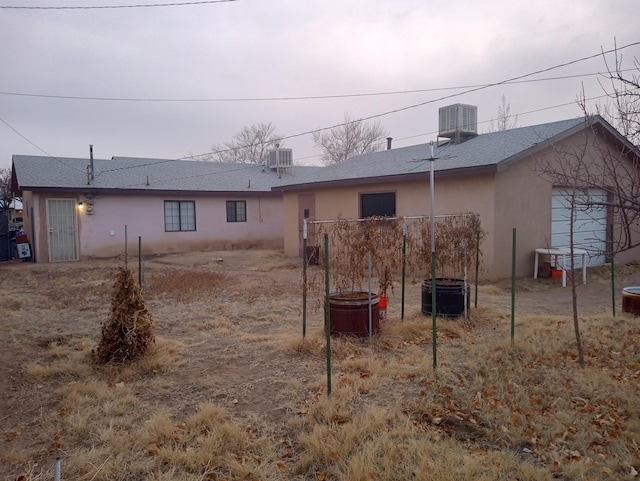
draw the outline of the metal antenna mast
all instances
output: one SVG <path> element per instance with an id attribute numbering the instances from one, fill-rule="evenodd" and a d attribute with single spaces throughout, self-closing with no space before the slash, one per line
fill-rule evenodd
<path id="1" fill-rule="evenodd" d="M 428 159 L 430 163 L 430 210 L 431 232 L 431 287 L 432 301 L 431 305 L 432 313 L 432 338 L 433 360 L 433 368 L 437 368 L 437 344 L 436 301 L 436 263 L 435 240 L 435 218 L 434 203 L 435 199 L 434 188 L 434 164 L 435 160 L 434 153 L 434 144 L 432 140 L 430 143 L 430 156 Z"/>

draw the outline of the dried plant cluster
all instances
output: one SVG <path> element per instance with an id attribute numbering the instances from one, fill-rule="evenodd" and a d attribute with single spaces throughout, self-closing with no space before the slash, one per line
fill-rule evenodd
<path id="1" fill-rule="evenodd" d="M 377 279 L 380 294 L 384 295 L 388 289 L 392 289 L 402 262 L 402 219 L 389 219 L 382 217 L 372 217 L 362 220 L 355 220 L 340 219 L 334 223 L 323 223 L 318 225 L 317 234 L 319 244 L 324 237 L 328 233 L 330 260 L 330 277 L 336 291 L 343 292 L 363 290 L 368 276 L 368 253 L 371 252 L 371 260 L 372 276 Z M 320 260 L 323 265 L 325 261 L 325 254 L 324 249 L 320 249 Z"/>
<path id="2" fill-rule="evenodd" d="M 431 277 L 431 221 L 430 217 L 418 218 L 398 218 L 373 217 L 362 220 L 339 219 L 335 222 L 317 223 L 316 238 L 311 241 L 320 246 L 320 263 L 325 264 L 325 254 L 322 246 L 324 235 L 328 235 L 329 249 L 330 280 L 334 290 L 341 292 L 365 290 L 368 276 L 368 253 L 371 253 L 372 276 L 377 284 L 380 295 L 386 295 L 401 278 L 403 262 L 403 232 L 406 233 L 406 252 L 404 262 L 407 273 L 414 278 Z M 463 278 L 466 267 L 475 266 L 475 257 L 481 255 L 479 247 L 484 235 L 478 214 L 470 214 L 439 216 L 435 220 L 436 270 L 438 277 L 451 278 Z M 314 271 L 309 279 L 307 289 L 323 291 L 323 272 Z M 476 274 L 474 269 L 467 274 Z"/>
<path id="3" fill-rule="evenodd" d="M 481 226 L 479 215 L 471 213 L 436 217 L 435 224 L 436 273 L 439 278 L 448 278 L 459 279 L 465 276 L 465 268 L 469 271 L 471 267 L 475 265 L 476 258 L 481 255 L 480 245 L 485 234 Z M 407 256 L 410 261 L 407 266 L 413 276 L 431 277 L 431 218 L 421 218 L 412 220 L 407 226 Z M 468 276 L 473 273 L 467 271 Z"/>
<path id="4" fill-rule="evenodd" d="M 123 267 L 118 267 L 111 303 L 111 311 L 108 319 L 102 325 L 102 334 L 100 342 L 94 352 L 94 357 L 97 362 L 104 364 L 114 362 L 120 363 L 134 361 L 144 356 L 151 344 L 156 341 L 152 329 L 153 320 L 147 309 L 140 289 L 134 278 L 132 271 Z"/>

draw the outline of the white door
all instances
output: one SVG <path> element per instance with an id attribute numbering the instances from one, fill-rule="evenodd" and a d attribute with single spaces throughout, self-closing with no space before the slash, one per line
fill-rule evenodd
<path id="1" fill-rule="evenodd" d="M 76 203 L 75 199 L 47 199 L 47 223 L 48 239 L 49 261 L 52 262 L 78 260 L 77 225 L 76 208 Z"/>
<path id="2" fill-rule="evenodd" d="M 574 247 L 587 250 L 589 255 L 588 266 L 603 265 L 606 261 L 607 208 L 603 205 L 595 206 L 587 205 L 596 202 L 605 202 L 607 198 L 606 192 L 600 189 L 589 189 L 588 193 L 584 193 L 576 197 L 576 203 L 574 213 Z M 552 247 L 569 247 L 570 243 L 571 192 L 567 189 L 559 188 L 554 188 L 552 206 Z M 581 257 L 575 257 L 575 268 L 582 267 Z"/>

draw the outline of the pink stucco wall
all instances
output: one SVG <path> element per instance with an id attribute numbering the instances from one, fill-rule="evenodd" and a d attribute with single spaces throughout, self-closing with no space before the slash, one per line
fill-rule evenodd
<path id="1" fill-rule="evenodd" d="M 89 200 L 84 194 L 74 195 L 65 194 L 64 198 L 74 198 L 85 206 L 77 210 L 79 258 L 96 257 L 110 257 L 124 254 L 126 225 L 129 253 L 138 253 L 138 236 L 142 239 L 143 255 L 214 249 L 239 249 L 253 246 L 275 248 L 283 248 L 283 218 L 282 197 L 278 194 L 224 195 L 148 195 L 98 194 Z M 165 232 L 164 217 L 164 200 L 182 200 L 195 201 L 196 217 L 196 231 Z M 46 262 L 48 249 L 46 235 L 46 198 L 63 197 L 55 194 L 40 193 L 33 195 L 35 225 L 42 235 L 38 235 L 39 261 Z M 226 200 L 245 200 L 247 209 L 247 222 L 226 222 Z M 93 214 L 87 214 L 87 202 L 93 202 Z"/>

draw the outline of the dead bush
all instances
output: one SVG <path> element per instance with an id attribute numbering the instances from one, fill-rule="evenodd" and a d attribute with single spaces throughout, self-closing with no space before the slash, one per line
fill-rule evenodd
<path id="1" fill-rule="evenodd" d="M 121 266 L 117 271 L 111 303 L 111 312 L 108 320 L 102 323 L 102 335 L 100 343 L 93 352 L 94 360 L 99 363 L 124 362 L 134 361 L 142 357 L 155 339 L 152 329 L 153 320 L 147 309 L 140 289 L 134 278 L 132 271 Z"/>

